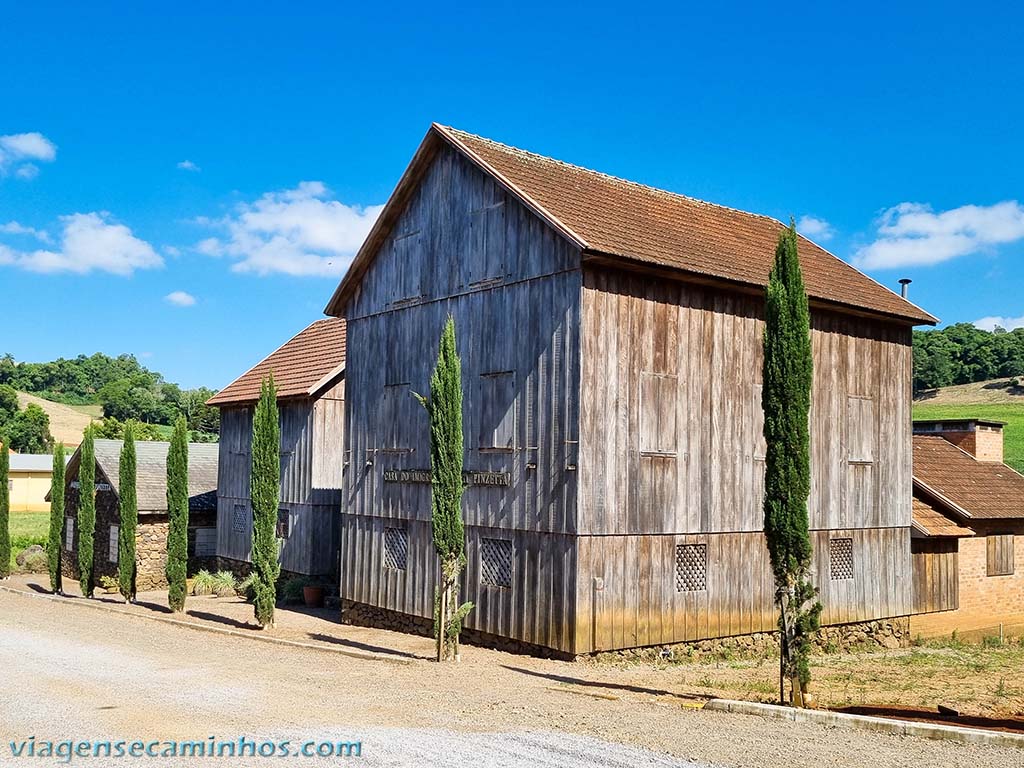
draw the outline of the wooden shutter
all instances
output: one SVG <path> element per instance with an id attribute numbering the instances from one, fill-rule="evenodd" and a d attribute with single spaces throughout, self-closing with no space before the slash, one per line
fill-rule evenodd
<path id="1" fill-rule="evenodd" d="M 479 398 L 477 410 L 480 416 L 479 438 L 478 447 L 482 449 L 512 450 L 515 446 L 515 379 L 513 371 L 481 374 L 479 388 Z"/>
<path id="2" fill-rule="evenodd" d="M 990 535 L 986 537 L 987 549 L 987 576 L 1014 575 L 1014 535 L 1009 535 Z"/>
<path id="3" fill-rule="evenodd" d="M 678 381 L 676 376 L 657 373 L 643 372 L 640 376 L 640 448 L 641 454 L 675 455 L 677 448 L 677 435 L 676 412 Z"/>
<path id="4" fill-rule="evenodd" d="M 847 399 L 847 457 L 849 462 L 868 463 L 875 461 L 875 409 L 873 400 L 865 397 L 852 396 Z"/>

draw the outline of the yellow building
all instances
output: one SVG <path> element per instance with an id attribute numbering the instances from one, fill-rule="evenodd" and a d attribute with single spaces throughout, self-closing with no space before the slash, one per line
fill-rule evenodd
<path id="1" fill-rule="evenodd" d="M 11 453 L 8 486 L 10 494 L 10 511 L 15 512 L 46 511 L 50 508 L 45 498 L 51 487 L 52 456 L 48 454 L 37 455 Z"/>

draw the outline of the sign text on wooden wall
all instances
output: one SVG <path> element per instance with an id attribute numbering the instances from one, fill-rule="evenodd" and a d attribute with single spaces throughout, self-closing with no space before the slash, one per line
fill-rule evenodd
<path id="1" fill-rule="evenodd" d="M 463 480 L 466 485 L 509 486 L 511 481 L 509 472 L 476 471 L 466 470 L 463 474 Z M 422 483 L 429 484 L 431 480 L 431 474 L 429 470 L 415 469 L 386 469 L 383 473 L 384 482 L 409 483 Z"/>

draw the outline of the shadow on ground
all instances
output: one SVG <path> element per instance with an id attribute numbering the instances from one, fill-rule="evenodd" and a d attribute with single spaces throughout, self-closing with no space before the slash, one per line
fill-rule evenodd
<path id="1" fill-rule="evenodd" d="M 504 669 L 530 676 L 543 678 L 566 684 L 588 687 L 610 689 L 657 696 L 666 696 L 686 700 L 695 700 L 706 701 L 716 697 L 709 695 L 682 693 L 661 689 L 657 689 L 625 684 L 587 680 L 563 675 L 559 675 L 510 666 L 502 665 Z"/>
<path id="2" fill-rule="evenodd" d="M 345 639 L 317 633 L 308 633 L 308 637 L 313 640 L 334 645 L 338 645 L 360 650 L 387 655 L 413 659 L 429 660 L 431 657 L 425 655 L 402 651 L 391 648 L 364 643 L 349 639 Z"/>

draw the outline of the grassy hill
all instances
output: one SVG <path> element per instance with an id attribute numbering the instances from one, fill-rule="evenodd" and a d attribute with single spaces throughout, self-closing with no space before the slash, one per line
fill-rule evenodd
<path id="1" fill-rule="evenodd" d="M 38 405 L 50 416 L 50 430 L 55 440 L 62 442 L 72 450 L 81 443 L 84 429 L 94 420 L 93 414 L 80 411 L 78 407 L 60 404 L 23 392 L 18 393 L 19 406 L 23 408 L 30 403 Z"/>
<path id="2" fill-rule="evenodd" d="M 948 387 L 923 393 L 913 404 L 913 417 L 917 419 L 966 418 L 973 417 L 1007 422 L 1004 431 L 1004 451 L 1006 463 L 1024 473 L 1024 388 L 1014 387 L 1008 378 L 989 381 Z"/>

